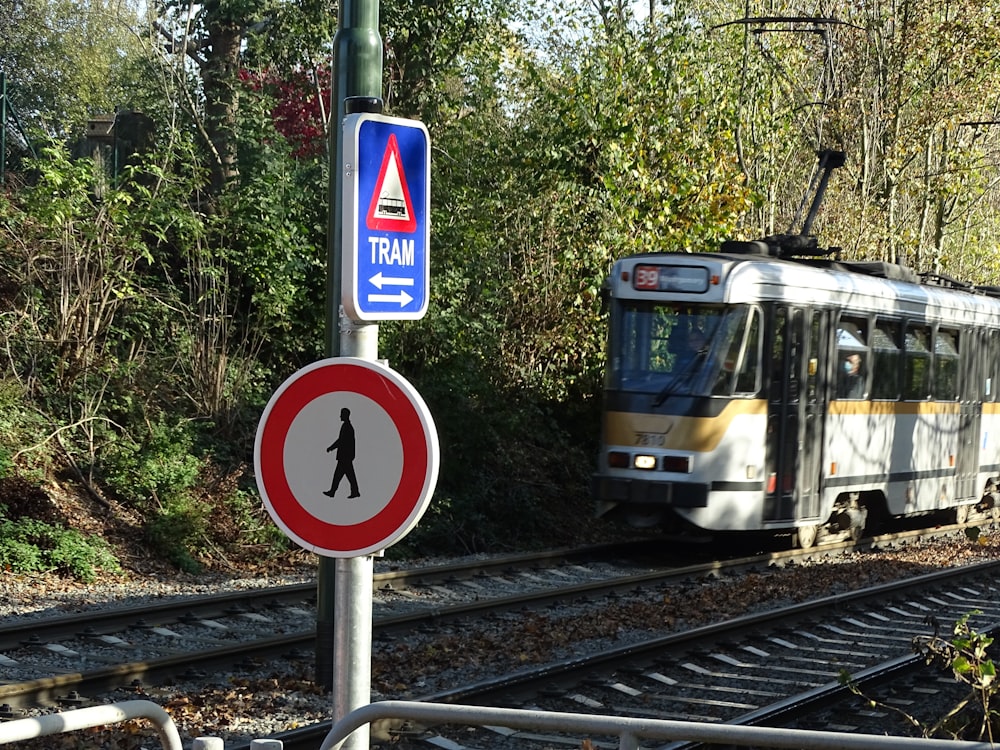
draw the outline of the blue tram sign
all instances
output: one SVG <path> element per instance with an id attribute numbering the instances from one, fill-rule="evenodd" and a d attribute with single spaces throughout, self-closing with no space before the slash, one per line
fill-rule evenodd
<path id="1" fill-rule="evenodd" d="M 429 288 L 430 144 L 428 131 L 421 122 L 364 113 L 350 115 L 344 118 L 343 209 L 343 269 L 341 299 L 346 315 L 356 320 L 420 319 L 427 311 Z"/>

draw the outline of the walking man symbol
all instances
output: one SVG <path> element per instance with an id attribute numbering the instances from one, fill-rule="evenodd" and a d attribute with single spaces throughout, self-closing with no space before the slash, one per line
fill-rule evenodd
<path id="1" fill-rule="evenodd" d="M 350 493 L 349 498 L 358 498 L 360 494 L 353 464 L 355 456 L 355 432 L 350 420 L 350 410 L 342 407 L 340 417 L 343 423 L 337 440 L 327 448 L 327 452 L 337 451 L 336 458 L 337 462 L 330 489 L 322 493 L 330 498 L 334 497 L 342 479 L 347 477 L 350 487 Z"/>

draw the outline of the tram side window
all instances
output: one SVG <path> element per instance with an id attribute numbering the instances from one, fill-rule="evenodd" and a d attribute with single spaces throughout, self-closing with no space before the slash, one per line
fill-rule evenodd
<path id="1" fill-rule="evenodd" d="M 820 374 L 818 370 L 820 343 L 823 332 L 821 328 L 822 320 L 820 314 L 814 311 L 810 311 L 811 323 L 809 327 L 809 340 L 808 359 L 806 367 L 806 388 L 808 401 L 812 403 L 816 402 Z"/>
<path id="2" fill-rule="evenodd" d="M 958 398 L 958 371 L 959 367 L 958 338 L 957 332 L 939 329 L 934 338 L 934 377 L 932 393 L 935 399 L 952 401 Z"/>
<path id="3" fill-rule="evenodd" d="M 735 359 L 739 364 L 739 371 L 736 377 L 736 393 L 756 393 L 760 388 L 760 355 L 761 347 L 760 324 L 760 313 L 754 309 L 750 309 L 750 321 L 747 327 L 747 333 L 746 342 L 743 347 L 742 359 Z M 734 344 L 738 345 L 740 341 L 736 340 Z"/>
<path id="4" fill-rule="evenodd" d="M 924 400 L 928 398 L 929 394 L 931 354 L 930 347 L 930 330 L 925 326 L 909 324 L 906 329 L 905 336 L 905 354 L 903 388 L 903 397 L 907 400 Z"/>
<path id="5" fill-rule="evenodd" d="M 899 377 L 902 361 L 901 350 L 899 344 L 901 327 L 899 322 L 878 319 L 874 328 L 871 341 L 873 377 L 871 393 L 873 399 L 882 400 L 897 400 L 900 394 Z"/>
<path id="6" fill-rule="evenodd" d="M 769 400 L 774 401 L 781 401 L 784 396 L 784 388 L 786 381 L 783 374 L 784 370 L 785 335 L 787 311 L 784 307 L 779 307 L 774 312 L 774 317 L 772 325 L 773 337 L 771 343 L 770 366 L 770 387 Z"/>
<path id="7" fill-rule="evenodd" d="M 864 399 L 867 393 L 866 383 L 868 371 L 867 320 L 858 318 L 841 318 L 837 328 L 837 356 L 838 368 L 836 397 L 840 399 Z"/>

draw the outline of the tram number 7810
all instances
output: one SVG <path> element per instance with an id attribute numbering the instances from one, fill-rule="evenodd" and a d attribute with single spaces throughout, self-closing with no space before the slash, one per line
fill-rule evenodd
<path id="1" fill-rule="evenodd" d="M 662 447 L 665 443 L 666 433 L 636 432 L 635 435 L 635 446 L 658 446 Z"/>

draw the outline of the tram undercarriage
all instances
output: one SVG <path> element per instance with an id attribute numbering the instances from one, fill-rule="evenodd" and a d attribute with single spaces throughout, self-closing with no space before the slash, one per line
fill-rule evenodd
<path id="1" fill-rule="evenodd" d="M 949 509 L 894 516 L 889 513 L 884 494 L 877 491 L 843 493 L 835 500 L 833 511 L 825 522 L 768 528 L 762 525 L 758 530 L 776 537 L 791 535 L 791 546 L 806 549 L 820 545 L 841 542 L 859 542 L 864 538 L 881 532 L 896 522 L 903 523 L 908 529 L 951 522 L 961 525 L 973 523 L 1000 523 L 1000 485 L 991 479 L 978 502 L 961 504 Z M 736 532 L 716 532 L 696 526 L 669 505 L 630 503 L 623 504 L 607 503 L 600 515 L 618 519 L 633 528 L 646 530 L 659 528 L 665 534 L 681 536 L 690 541 L 710 541 L 716 536 L 729 536 Z"/>

